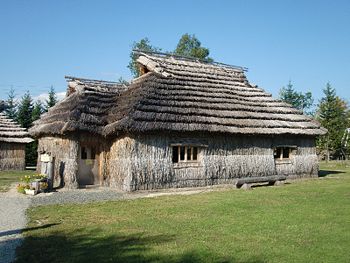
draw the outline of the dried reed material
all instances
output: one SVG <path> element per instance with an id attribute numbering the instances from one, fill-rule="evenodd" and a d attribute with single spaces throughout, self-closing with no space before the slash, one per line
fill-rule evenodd
<path id="1" fill-rule="evenodd" d="M 108 124 L 103 128 L 103 134 L 109 136 L 125 132 L 134 133 L 140 133 L 156 131 L 185 131 L 189 132 L 198 131 L 218 133 L 259 134 L 285 134 L 318 135 L 327 132 L 317 122 L 285 103 L 274 99 L 263 90 L 249 83 L 242 69 L 225 67 L 225 66 L 177 58 L 170 56 L 162 56 L 142 54 L 137 61 L 151 71 L 135 81 L 117 100 L 107 119 Z"/>
<path id="2" fill-rule="evenodd" d="M 25 144 L 20 143 L 16 143 L 10 142 L 11 143 L 4 142 L 0 142 L 0 171 L 7 170 L 24 170 L 25 168 Z"/>
<path id="3" fill-rule="evenodd" d="M 80 79 L 70 79 L 66 98 L 48 110 L 47 114 L 43 114 L 39 120 L 35 122 L 33 127 L 29 131 L 33 136 L 38 137 L 45 135 L 65 135 L 77 131 L 84 132 L 84 131 L 96 134 L 101 134 L 103 127 L 107 124 L 106 117 L 109 110 L 115 102 L 120 93 L 126 89 L 126 86 L 118 83 L 99 81 L 92 81 Z"/>
<path id="4" fill-rule="evenodd" d="M 126 136 L 115 141 L 111 148 L 109 185 L 127 191 L 175 187 L 190 187 L 232 183 L 238 178 L 277 175 L 289 175 L 295 177 L 307 177 L 314 176 L 317 171 L 317 157 L 313 147 L 314 143 L 312 136 L 301 139 L 295 136 L 283 137 L 262 137 L 234 136 L 230 135 L 224 136 L 207 137 L 199 134 L 195 138 L 190 135 L 184 138 L 184 134 L 165 134 L 161 136 L 154 135 Z M 208 147 L 200 148 L 199 160 L 198 164 L 172 164 L 172 149 L 170 145 L 175 141 L 184 141 L 198 143 L 198 139 L 207 141 Z M 288 163 L 282 164 L 276 164 L 273 155 L 273 147 L 286 144 L 296 145 L 298 150 Z"/>
<path id="5" fill-rule="evenodd" d="M 198 131 L 217 133 L 248 134 L 265 134 L 274 135 L 283 134 L 320 135 L 326 132 L 317 122 L 282 101 L 274 99 L 262 89 L 250 84 L 241 68 L 234 68 L 219 64 L 212 64 L 199 61 L 191 61 L 176 57 L 145 54 L 139 56 L 138 62 L 150 71 L 144 75 L 134 80 L 128 88 L 116 83 L 73 78 L 69 78 L 68 96 L 40 119 L 30 131 L 33 136 L 52 135 L 62 135 L 77 131 L 84 131 L 105 136 L 117 136 L 123 133 L 140 133 L 155 131 L 185 131 L 189 132 Z"/>
<path id="6" fill-rule="evenodd" d="M 10 142 L 17 143 L 29 143 L 33 141 L 34 140 L 30 138 L 28 133 L 25 128 L 21 128 L 19 124 L 18 124 L 14 121 L 10 119 L 4 114 L 0 112 L 0 142 L 5 142 L 12 143 Z"/>
<path id="7" fill-rule="evenodd" d="M 54 177 L 55 186 L 64 186 L 68 188 L 78 188 L 78 180 L 77 176 L 78 166 L 78 159 L 79 143 L 73 136 L 72 138 L 68 137 L 64 138 L 54 137 L 44 137 L 39 140 L 38 151 L 40 153 L 45 153 L 49 154 L 55 158 Z M 39 170 L 41 166 L 40 155 L 39 153 L 37 168 L 38 167 Z"/>
<path id="8" fill-rule="evenodd" d="M 4 114 L 0 112 L 0 170 L 25 170 L 25 144 L 34 141 L 29 136 L 29 135 L 25 128 L 21 128 L 19 124 L 10 119 Z"/>

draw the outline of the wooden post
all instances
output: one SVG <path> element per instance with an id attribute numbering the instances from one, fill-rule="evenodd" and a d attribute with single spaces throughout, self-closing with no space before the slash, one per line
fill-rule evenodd
<path id="1" fill-rule="evenodd" d="M 47 154 L 43 154 L 40 156 L 41 166 L 41 174 L 43 174 L 47 175 L 48 181 L 48 189 L 50 192 L 53 188 L 54 170 L 55 162 L 55 158 L 46 153 Z"/>
<path id="2" fill-rule="evenodd" d="M 53 188 L 54 171 L 54 169 L 55 157 L 51 157 L 49 162 L 48 163 L 48 186 L 50 192 Z"/>

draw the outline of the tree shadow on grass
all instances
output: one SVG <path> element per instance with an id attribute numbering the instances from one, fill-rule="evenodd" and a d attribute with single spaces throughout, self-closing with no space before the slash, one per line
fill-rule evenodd
<path id="1" fill-rule="evenodd" d="M 191 262 L 197 263 L 202 262 L 238 262 L 261 263 L 266 261 L 257 258 L 253 258 L 247 261 L 237 260 L 230 256 L 224 257 L 216 255 L 211 251 L 190 251 L 184 252 L 171 250 L 171 255 L 166 254 L 168 247 L 166 243 L 174 242 L 175 236 L 154 235 L 152 236 L 146 236 L 142 233 L 129 235 L 99 235 L 98 229 L 89 232 L 81 229 L 70 233 L 64 233 L 56 232 L 48 234 L 34 235 L 26 237 L 21 247 L 17 248 L 17 263 L 28 262 L 92 262 L 96 263 L 103 262 L 121 262 L 132 263 L 153 262 L 168 263 Z M 157 250 L 157 252 L 153 249 L 158 246 L 164 247 Z"/>
<path id="2" fill-rule="evenodd" d="M 41 226 L 25 228 L 21 229 L 18 229 L 6 231 L 0 232 L 0 237 L 2 237 L 12 235 L 24 233 L 30 231 L 39 229 L 43 229 L 48 228 L 52 226 L 59 225 L 56 223 L 52 223 L 54 224 L 46 224 Z"/>
<path id="3" fill-rule="evenodd" d="M 325 177 L 329 175 L 336 174 L 346 173 L 343 171 L 327 170 L 319 170 L 318 177 Z"/>

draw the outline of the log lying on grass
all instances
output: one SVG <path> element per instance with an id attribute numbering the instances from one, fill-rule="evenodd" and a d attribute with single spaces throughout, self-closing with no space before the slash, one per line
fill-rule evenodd
<path id="1" fill-rule="evenodd" d="M 271 185 L 275 184 L 275 182 L 279 181 L 283 181 L 287 179 L 287 177 L 285 176 L 267 176 L 263 177 L 250 177 L 240 178 L 235 181 L 235 184 L 237 188 L 241 188 L 244 184 L 263 183 L 268 183 Z"/>

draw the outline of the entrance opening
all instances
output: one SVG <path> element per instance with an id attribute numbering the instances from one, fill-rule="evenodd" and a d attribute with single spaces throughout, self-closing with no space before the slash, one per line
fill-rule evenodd
<path id="1" fill-rule="evenodd" d="M 97 153 L 97 147 L 93 145 L 86 145 L 82 144 L 80 148 L 79 160 L 78 177 L 78 182 L 80 186 L 101 184 L 100 183 L 99 178 L 99 156 Z"/>

